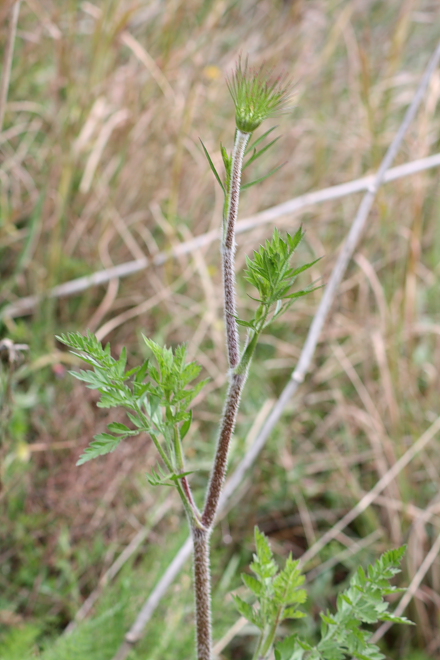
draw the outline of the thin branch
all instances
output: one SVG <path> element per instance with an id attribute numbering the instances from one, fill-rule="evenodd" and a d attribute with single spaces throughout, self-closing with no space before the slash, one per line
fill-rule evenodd
<path id="1" fill-rule="evenodd" d="M 14 47 L 17 29 L 18 20 L 20 9 L 21 0 L 16 0 L 12 7 L 9 28 L 5 53 L 2 80 L 0 91 L 0 133 L 2 132 L 4 119 L 5 114 L 11 73 Z"/>
<path id="2" fill-rule="evenodd" d="M 367 192 L 362 201 L 345 244 L 340 253 L 309 332 L 297 367 L 267 419 L 253 446 L 243 459 L 224 489 L 219 504 L 219 511 L 224 507 L 228 499 L 242 482 L 247 471 L 256 459 L 291 398 L 295 395 L 311 364 L 320 334 L 338 290 L 348 264 L 357 246 L 378 189 L 385 179 L 386 171 L 390 166 L 401 144 L 405 134 L 423 99 L 434 71 L 440 59 L 440 44 L 429 63 L 418 89 L 398 131 L 382 162 L 378 172 L 370 181 Z M 372 490 L 348 514 L 305 553 L 302 558 L 303 565 L 314 556 L 363 510 L 368 507 L 375 498 L 440 430 L 440 416 L 436 421 L 381 479 Z M 126 640 L 113 660 L 125 660 L 133 643 L 142 637 L 144 629 L 168 587 L 179 573 L 191 551 L 191 538 L 188 538 L 166 572 L 167 580 L 162 579 L 153 592 L 142 609 L 133 627 L 127 635 Z M 135 629 L 135 638 L 131 635 Z"/>
<path id="3" fill-rule="evenodd" d="M 79 293 L 92 287 L 102 285 L 113 279 L 126 277 L 139 272 L 151 266 L 161 266 L 170 259 L 185 255 L 206 246 L 219 239 L 221 235 L 218 230 L 213 230 L 187 241 L 183 242 L 171 250 L 160 252 L 152 258 L 145 257 L 102 270 L 86 276 L 69 281 L 57 286 L 47 292 L 46 296 L 50 298 L 66 297 Z M 242 220 L 237 223 L 236 230 L 237 235 L 243 233 L 272 222 L 284 216 L 293 214 L 311 206 L 347 196 L 368 189 L 373 184 L 375 175 L 370 175 L 346 183 L 326 188 L 315 192 L 307 193 Z M 386 172 L 382 183 L 389 182 L 440 166 L 440 152 L 431 156 L 394 167 Z M 33 309 L 44 296 L 29 296 L 20 299 L 4 308 L 0 313 L 0 319 L 17 317 L 30 313 Z"/>

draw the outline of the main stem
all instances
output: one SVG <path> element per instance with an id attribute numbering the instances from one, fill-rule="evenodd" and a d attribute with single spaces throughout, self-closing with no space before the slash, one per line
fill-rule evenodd
<path id="1" fill-rule="evenodd" d="M 223 220 L 223 233 L 222 246 L 226 333 L 229 364 L 231 371 L 231 379 L 224 410 L 214 464 L 212 471 L 202 518 L 202 523 L 207 529 L 211 529 L 213 525 L 226 474 L 230 441 L 234 430 L 242 391 L 247 375 L 248 359 L 243 366 L 240 362 L 240 349 L 238 327 L 236 319 L 235 266 L 235 252 L 236 248 L 235 231 L 238 214 L 241 180 L 244 156 L 251 134 L 243 132 L 237 129 L 230 167 L 227 178 L 225 213 Z"/>
<path id="2" fill-rule="evenodd" d="M 196 612 L 197 644 L 198 660 L 212 660 L 211 590 L 210 585 L 210 561 L 209 542 L 226 474 L 229 448 L 235 426 L 241 396 L 247 375 L 249 361 L 247 350 L 241 360 L 238 329 L 236 318 L 235 272 L 235 231 L 238 214 L 243 159 L 250 135 L 237 130 L 227 186 L 223 224 L 222 257 L 227 347 L 229 366 L 231 370 L 231 378 L 222 419 L 215 458 L 207 493 L 205 504 L 200 523 L 192 524 L 192 534 L 194 550 L 194 569 Z"/>
<path id="3" fill-rule="evenodd" d="M 230 179 L 226 195 L 225 214 L 223 222 L 222 256 L 225 318 L 229 366 L 233 369 L 239 364 L 240 354 L 239 337 L 236 316 L 235 271 L 235 254 L 236 248 L 235 233 L 238 214 L 239 201 L 244 154 L 251 134 L 241 132 L 237 128 L 231 166 Z"/>
<path id="4" fill-rule="evenodd" d="M 213 525 L 227 470 L 228 455 L 230 443 L 235 427 L 240 400 L 243 388 L 247 375 L 247 370 L 243 373 L 233 373 L 225 405 L 218 441 L 214 464 L 212 471 L 207 493 L 204 510 L 202 516 L 202 522 L 205 527 L 211 528 Z"/>
<path id="5" fill-rule="evenodd" d="M 209 544 L 210 530 L 203 528 L 197 527 L 193 525 L 192 530 L 194 561 L 194 573 L 196 612 L 197 656 L 198 660 L 211 660 L 212 654 L 212 635 L 211 612 L 211 593 L 210 560 Z"/>

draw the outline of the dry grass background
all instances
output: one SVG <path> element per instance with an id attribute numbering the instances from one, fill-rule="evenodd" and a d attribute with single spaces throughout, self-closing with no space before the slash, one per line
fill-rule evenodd
<path id="1" fill-rule="evenodd" d="M 242 196 L 242 218 L 308 191 L 348 181 L 375 170 L 396 131 L 439 35 L 440 5 L 432 0 L 159 1 L 106 0 L 100 3 L 27 0 L 21 6 L 5 123 L 0 138 L 0 265 L 2 302 L 9 304 L 79 276 L 162 251 L 219 226 L 222 200 L 199 145 L 201 137 L 219 166 L 219 144 L 231 145 L 234 127 L 233 108 L 223 79 L 243 52 L 257 65 L 266 62 L 295 80 L 295 109 L 279 121 L 280 141 L 256 174 L 285 161 L 277 175 Z M 54 634 L 66 625 L 107 568 L 145 525 L 153 527 L 136 551 L 141 558 L 151 545 L 164 546 L 170 529 L 175 536 L 183 518 L 177 501 L 148 487 L 144 476 L 154 462 L 148 439 L 127 443 L 117 454 L 75 469 L 74 462 L 93 434 L 105 429 L 108 413 L 95 407 L 96 397 L 66 375 L 71 360 L 54 342 L 59 331 L 92 329 L 118 353 L 127 344 L 134 364 L 140 353 L 139 332 L 170 344 L 185 342 L 213 381 L 197 409 L 189 443 L 195 483 L 202 489 L 214 439 L 226 371 L 217 242 L 166 263 L 72 296 L 46 300 L 23 317 L 3 318 L 2 335 L 30 345 L 29 355 L 13 376 L 13 391 L 2 439 L 3 465 L 0 622 L 21 628 L 29 622 L 44 622 L 41 635 Z M 347 275 L 318 348 L 312 373 L 279 425 L 252 476 L 239 509 L 223 518 L 216 538 L 219 576 L 245 561 L 254 522 L 270 534 L 277 552 L 299 556 L 361 498 L 438 417 L 440 348 L 438 172 L 433 170 L 387 184 L 379 193 L 366 234 Z M 320 554 L 320 561 L 340 557 L 316 582 L 316 603 L 327 602 L 358 560 L 370 560 L 391 545 L 408 544 L 404 581 L 409 584 L 440 534 L 439 460 L 438 439 L 434 438 L 366 511 Z M 247 433 L 262 423 L 258 413 L 277 397 L 294 367 L 321 292 L 298 302 L 271 335 L 264 336 L 243 404 L 231 460 L 235 463 L 251 442 Z M 302 222 L 307 232 L 303 256 L 323 256 L 310 277 L 325 281 L 360 200 L 356 194 L 280 218 L 276 225 L 291 232 Z M 418 659 L 439 657 L 440 565 L 433 555 L 407 611 L 417 624 L 415 631 L 394 631 L 387 639 L 390 656 Z M 438 152 L 440 75 L 438 71 L 397 160 L 402 163 Z M 239 235 L 238 264 L 271 233 L 270 225 Z M 224 657 L 246 657 L 242 641 L 222 650 Z M 6 42 L 10 6 L 1 6 L 2 42 Z M 177 628 L 192 618 L 186 601 L 181 617 L 166 624 Z M 226 607 L 225 584 L 239 584 L 230 576 L 219 580 L 222 607 Z M 240 280 L 241 310 L 252 304 Z M 161 657 L 172 657 L 172 647 L 163 647 Z M 176 588 L 188 592 L 185 576 Z"/>

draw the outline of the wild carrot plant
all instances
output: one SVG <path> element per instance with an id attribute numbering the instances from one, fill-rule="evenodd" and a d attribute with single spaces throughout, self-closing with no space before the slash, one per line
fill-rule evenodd
<path id="1" fill-rule="evenodd" d="M 253 70 L 240 60 L 228 85 L 235 106 L 236 130 L 232 152 L 221 146 L 225 175 L 220 175 L 203 143 L 204 152 L 224 195 L 221 248 L 227 354 L 229 369 L 229 385 L 219 426 L 217 447 L 202 507 L 195 501 L 185 460 L 183 441 L 192 423 L 192 403 L 207 381 L 198 379 L 202 368 L 196 363 L 187 361 L 185 345 L 167 349 L 144 336 L 144 341 L 152 356 L 140 366 L 127 370 L 127 352 L 124 348 L 118 360 L 112 357 L 109 344 L 104 348 L 93 334 L 68 333 L 57 338 L 92 368 L 72 374 L 102 394 L 98 406 L 106 408 L 124 407 L 127 415 L 127 423 L 111 422 L 107 432 L 97 435 L 78 461 L 79 465 L 115 450 L 122 441 L 141 433 L 148 433 L 158 451 L 159 463 L 148 479 L 153 486 L 165 485 L 175 487 L 180 495 L 192 534 L 194 551 L 194 585 L 196 609 L 197 660 L 212 660 L 210 540 L 226 475 L 230 442 L 234 432 L 240 401 L 257 344 L 263 330 L 281 316 L 298 297 L 306 295 L 312 288 L 293 290 L 297 276 L 311 267 L 316 261 L 297 266 L 292 265 L 292 258 L 304 235 L 301 228 L 293 235 L 282 236 L 278 230 L 247 261 L 244 277 L 254 290 L 255 311 L 252 320 L 242 320 L 237 313 L 235 274 L 236 228 L 241 190 L 251 187 L 271 174 L 243 185 L 242 172 L 275 144 L 276 138 L 265 144 L 273 129 L 267 131 L 252 143 L 252 135 L 264 121 L 286 109 L 291 91 L 283 79 L 275 79 L 263 69 Z M 312 647 L 295 636 L 282 643 L 277 651 L 277 660 L 299 660 L 304 657 L 316 660 L 336 660 L 358 651 L 357 658 L 374 660 L 383 657 L 367 644 L 367 633 L 361 632 L 359 625 L 388 617 L 382 596 L 390 591 L 387 580 L 395 574 L 402 552 L 384 556 L 367 576 L 360 569 L 347 593 L 342 595 L 336 615 L 323 614 L 323 639 L 317 647 Z M 304 580 L 299 571 L 298 563 L 289 558 L 283 571 L 278 573 L 267 540 L 256 531 L 257 554 L 251 567 L 256 577 L 244 576 L 245 583 L 254 592 L 260 604 L 258 610 L 237 597 L 238 610 L 263 632 L 253 657 L 266 658 L 271 654 L 277 628 L 283 619 L 303 616 L 296 606 L 305 600 L 305 591 L 300 587 Z M 239 327 L 245 328 L 246 338 L 241 346 Z"/>

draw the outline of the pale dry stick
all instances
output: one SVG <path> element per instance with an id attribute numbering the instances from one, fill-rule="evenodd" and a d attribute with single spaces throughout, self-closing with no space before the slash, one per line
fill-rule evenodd
<path id="1" fill-rule="evenodd" d="M 411 104 L 407 111 L 397 134 L 389 148 L 376 175 L 369 180 L 368 190 L 361 203 L 345 243 L 339 255 L 324 294 L 309 331 L 297 366 L 266 421 L 251 450 L 246 454 L 231 478 L 226 484 L 221 495 L 217 511 L 222 510 L 228 499 L 242 483 L 248 469 L 252 466 L 286 407 L 302 383 L 311 364 L 322 329 L 338 290 L 341 281 L 360 238 L 379 187 L 384 182 L 386 171 L 390 166 L 423 99 L 427 88 L 440 59 L 440 45 L 438 45 L 429 63 Z M 440 429 L 440 416 L 436 421 L 379 481 L 373 489 L 343 518 L 303 555 L 300 561 L 304 564 L 317 554 L 331 540 L 374 501 L 375 495 L 380 493 L 410 461 L 434 436 Z M 125 660 L 133 644 L 142 637 L 144 629 L 169 585 L 173 582 L 191 553 L 191 539 L 189 537 L 168 568 L 165 575 L 151 594 L 117 654 L 112 660 Z M 135 629 L 136 639 L 132 641 L 131 632 Z"/>
<path id="2" fill-rule="evenodd" d="M 293 383 L 301 384 L 309 368 L 320 335 L 325 321 L 329 312 L 346 269 L 359 241 L 378 191 L 384 180 L 385 173 L 396 156 L 405 135 L 421 104 L 433 74 L 440 60 L 440 45 L 438 45 L 430 61 L 414 98 L 392 143 L 388 149 L 377 173 L 362 201 L 345 243 L 338 258 L 327 285 L 317 313 L 314 318 L 303 349 L 298 365 L 291 377 Z M 297 391 L 294 386 L 293 391 Z"/>
<path id="3" fill-rule="evenodd" d="M 221 346 L 223 342 L 223 337 L 222 332 L 217 323 L 218 315 L 218 302 L 213 281 L 202 250 L 194 250 L 193 257 L 195 267 L 199 274 L 200 282 L 203 289 L 207 307 L 206 311 L 202 318 L 199 326 L 188 345 L 188 358 L 194 359 L 197 350 L 208 329 L 212 335 L 213 344 L 216 346 Z M 186 226 L 182 227 L 182 234 L 186 239 L 192 234 Z"/>
<path id="4" fill-rule="evenodd" d="M 424 577 L 437 557 L 440 551 L 440 535 L 438 535 L 435 542 L 414 576 L 409 586 L 406 590 L 404 595 L 400 601 L 393 614 L 397 616 L 401 616 L 409 603 L 417 591 Z M 392 624 L 391 622 L 385 622 L 374 634 L 371 639 L 372 642 L 375 642 L 382 638 Z"/>
<path id="5" fill-rule="evenodd" d="M 91 332 L 95 332 L 104 318 L 113 306 L 119 291 L 120 281 L 117 277 L 109 282 L 106 292 L 100 302 L 87 322 L 88 328 Z M 113 236 L 113 231 L 111 227 L 107 227 L 104 231 L 98 243 L 98 253 L 103 264 L 110 268 L 114 265 L 109 252 L 109 245 Z"/>
<path id="6" fill-rule="evenodd" d="M 371 546 L 383 536 L 383 531 L 380 529 L 376 529 L 366 537 L 359 540 L 326 561 L 307 572 L 306 577 L 307 583 L 312 581 L 341 562 L 343 562 L 347 559 L 355 556 L 362 550 Z"/>
<path id="7" fill-rule="evenodd" d="M 210 244 L 220 237 L 220 230 L 213 230 L 190 240 L 183 242 L 171 250 L 159 252 L 152 258 L 145 257 L 117 265 L 64 283 L 55 287 L 46 293 L 46 297 L 52 298 L 65 297 L 79 293 L 89 288 L 103 284 L 114 278 L 123 278 L 139 272 L 151 266 L 160 266 L 166 263 L 169 259 L 185 255 Z M 236 235 L 241 234 L 272 222 L 284 216 L 298 212 L 310 206 L 341 198 L 368 189 L 374 180 L 374 174 L 345 183 L 302 195 L 237 222 Z M 389 182 L 440 166 L 440 153 L 425 158 L 410 162 L 387 171 L 384 177 L 383 183 Z M 13 318 L 27 314 L 41 301 L 44 296 L 27 296 L 4 308 L 0 313 L 0 319 Z"/>
<path id="8" fill-rule="evenodd" d="M 241 616 L 226 632 L 222 638 L 213 646 L 213 657 L 216 658 L 222 657 L 221 655 L 223 651 L 239 632 L 249 624 L 248 620 L 245 617 Z"/>

